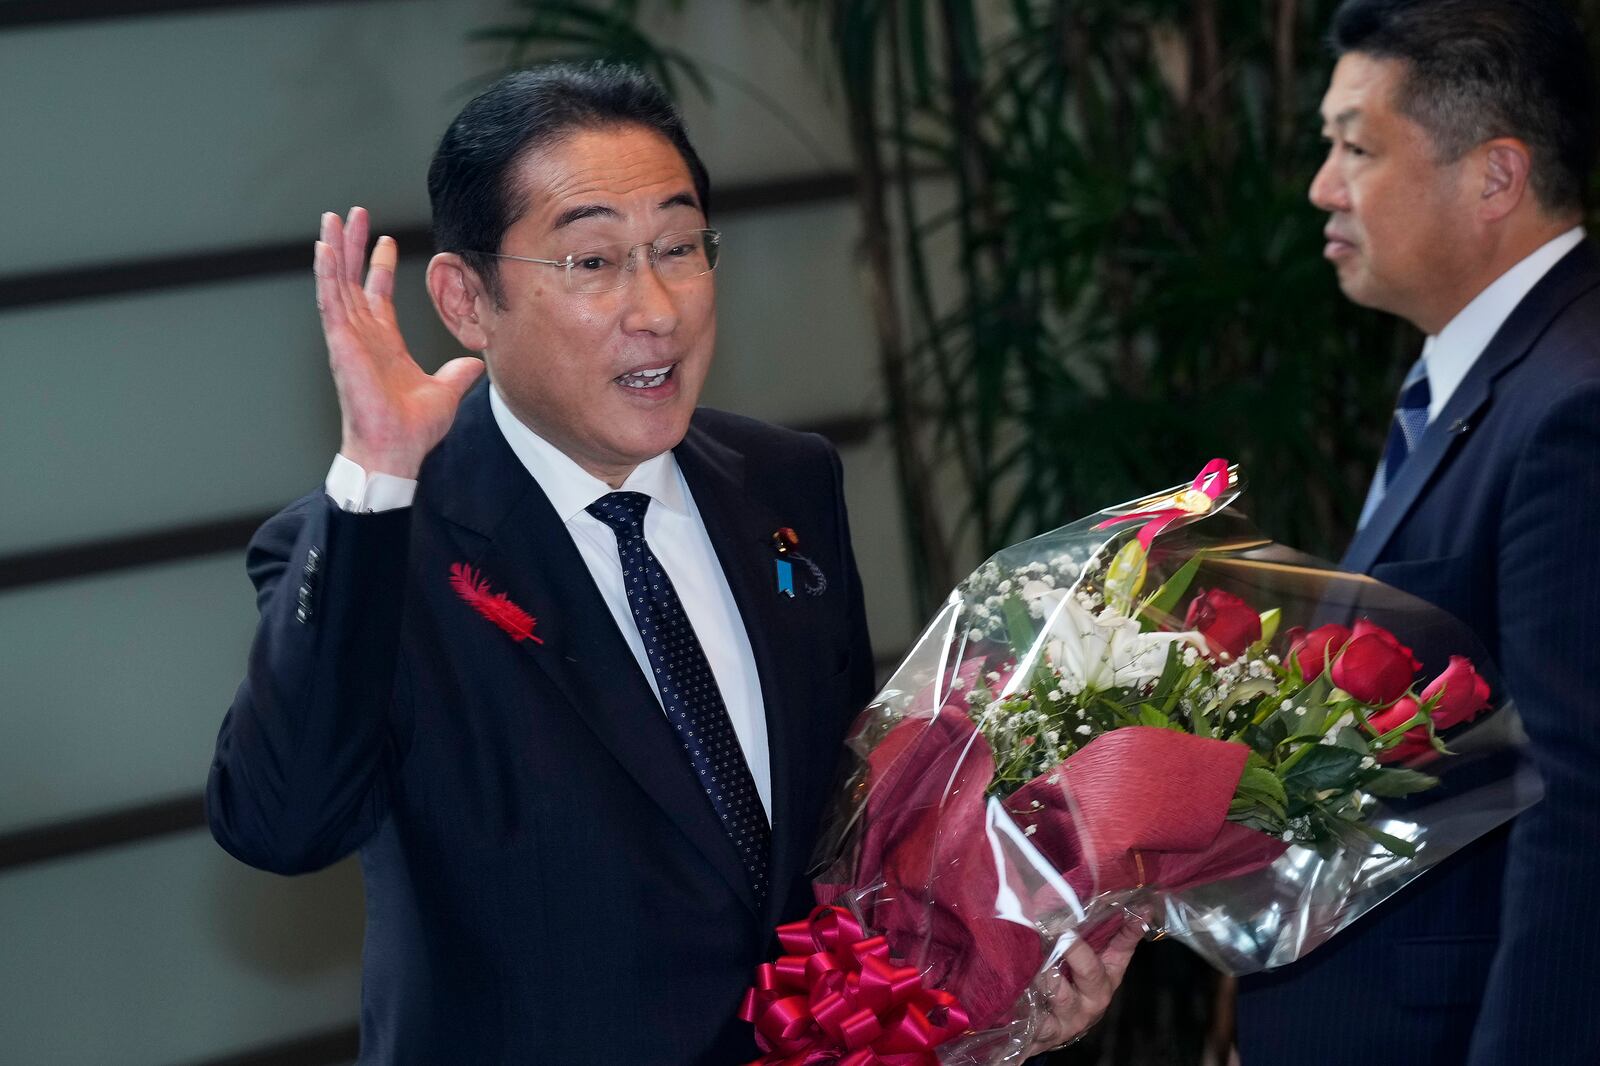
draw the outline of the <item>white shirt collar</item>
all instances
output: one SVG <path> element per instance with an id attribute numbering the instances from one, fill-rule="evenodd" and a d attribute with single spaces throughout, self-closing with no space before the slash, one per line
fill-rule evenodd
<path id="1" fill-rule="evenodd" d="M 1428 337 L 1423 348 L 1430 388 L 1429 421 L 1436 418 L 1477 359 L 1516 307 L 1555 264 L 1584 239 L 1585 231 L 1580 225 L 1549 241 L 1509 269 L 1480 293 L 1435 336 Z"/>
<path id="2" fill-rule="evenodd" d="M 494 418 L 508 445 L 544 491 L 564 524 L 585 513 L 587 506 L 614 490 L 607 484 L 586 471 L 568 456 L 522 423 L 505 403 L 496 386 L 490 385 L 490 404 Z M 650 496 L 653 501 L 681 514 L 687 514 L 689 510 L 681 474 L 672 453 L 668 451 L 646 460 L 633 470 L 619 491 L 634 491 Z"/>

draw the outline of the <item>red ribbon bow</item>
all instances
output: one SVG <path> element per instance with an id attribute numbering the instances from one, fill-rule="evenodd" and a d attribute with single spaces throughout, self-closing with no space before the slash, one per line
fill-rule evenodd
<path id="1" fill-rule="evenodd" d="M 933 1049 L 968 1030 L 969 1017 L 952 994 L 924 987 L 918 969 L 893 965 L 884 936 L 865 937 L 863 928 L 847 910 L 836 906 L 818 906 L 807 919 L 778 927 L 777 934 L 786 954 L 757 968 L 755 985 L 746 992 L 739 1017 L 756 1025 L 758 1044 L 767 1054 L 746 1066 L 938 1066 Z"/>

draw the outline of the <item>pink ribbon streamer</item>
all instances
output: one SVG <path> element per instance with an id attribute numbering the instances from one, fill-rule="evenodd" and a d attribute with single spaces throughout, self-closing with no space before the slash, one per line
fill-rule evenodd
<path id="1" fill-rule="evenodd" d="M 1207 512 L 1180 506 L 1156 509 L 1112 517 L 1098 524 L 1093 529 L 1100 530 L 1132 521 L 1145 520 L 1145 524 L 1139 532 L 1137 538 L 1142 548 L 1148 552 L 1155 537 L 1180 519 Z M 1203 495 L 1212 505 L 1223 493 L 1229 484 L 1227 460 L 1218 458 L 1211 461 L 1198 474 L 1187 491 Z"/>

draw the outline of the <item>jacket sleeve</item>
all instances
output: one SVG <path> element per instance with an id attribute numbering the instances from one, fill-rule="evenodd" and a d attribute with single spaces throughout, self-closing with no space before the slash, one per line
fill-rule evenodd
<path id="1" fill-rule="evenodd" d="M 230 853 L 252 866 L 287 875 L 326 867 L 361 846 L 383 819 L 392 778 L 405 742 L 395 696 L 411 510 L 369 514 L 346 513 L 320 492 L 301 500 L 267 522 L 254 536 L 247 552 L 247 569 L 257 591 L 259 620 L 244 679 L 220 728 L 206 792 L 207 815 L 214 838 Z"/>
<path id="2" fill-rule="evenodd" d="M 1600 850 L 1595 818 L 1600 809 L 1600 642 L 1600 384 L 1591 382 L 1562 397 L 1531 432 L 1506 493 L 1498 572 L 1500 664 L 1509 693 L 1520 710 L 1546 790 L 1544 799 L 1517 819 L 1512 831 L 1504 885 L 1500 938 L 1472 1043 L 1471 1066 L 1527 1061 L 1566 1061 L 1573 1048 L 1600 1048 L 1600 1015 L 1593 1010 L 1594 974 L 1600 955 L 1600 926 L 1592 914 L 1600 895 Z M 1553 1059 L 1534 1053 L 1540 1047 L 1552 1051 Z"/>

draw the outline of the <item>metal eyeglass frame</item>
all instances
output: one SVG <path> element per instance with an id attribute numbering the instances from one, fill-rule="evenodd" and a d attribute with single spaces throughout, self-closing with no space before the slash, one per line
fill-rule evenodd
<path id="1" fill-rule="evenodd" d="M 658 244 L 671 238 L 694 233 L 704 234 L 706 243 L 718 251 L 711 257 L 709 269 L 687 277 L 700 277 L 714 272 L 720 259 L 721 231 L 710 228 L 677 231 L 663 235 L 650 242 L 641 242 L 627 248 L 628 255 L 623 267 L 625 272 L 618 284 L 602 289 L 580 290 L 573 285 L 573 264 L 594 253 L 590 251 L 572 252 L 562 259 L 547 259 L 492 252 L 479 253 L 495 258 L 564 268 L 564 281 L 568 291 L 581 296 L 614 291 L 626 287 L 628 280 L 636 271 L 638 248 L 647 248 L 650 267 L 661 277 L 658 264 L 661 251 Z M 622 242 L 607 246 L 615 247 Z"/>

